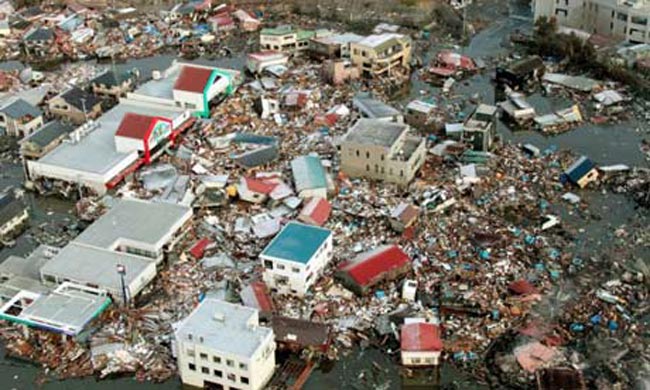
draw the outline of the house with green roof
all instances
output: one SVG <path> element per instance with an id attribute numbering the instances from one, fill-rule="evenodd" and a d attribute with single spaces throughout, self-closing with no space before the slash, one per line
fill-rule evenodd
<path id="1" fill-rule="evenodd" d="M 300 297 L 304 296 L 309 289 L 316 281 L 332 258 L 333 252 L 333 233 L 328 229 L 308 225 L 292 221 L 283 228 L 266 247 L 259 257 L 264 268 L 263 280 L 274 293 L 294 295 Z"/>
<path id="2" fill-rule="evenodd" d="M 266 28 L 261 30 L 260 35 L 260 46 L 261 50 L 282 52 L 285 53 L 296 53 L 306 51 L 309 47 L 309 40 L 317 35 L 317 31 L 298 29 L 288 25 L 282 25 L 272 28 Z"/>

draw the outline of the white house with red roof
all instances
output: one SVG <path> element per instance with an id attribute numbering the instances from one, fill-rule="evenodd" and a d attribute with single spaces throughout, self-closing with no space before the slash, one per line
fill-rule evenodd
<path id="1" fill-rule="evenodd" d="M 340 264 L 336 276 L 347 288 L 359 295 L 364 295 L 370 292 L 373 287 L 382 282 L 389 280 L 394 280 L 405 275 L 411 268 L 411 260 L 409 256 L 396 245 L 384 245 L 365 252 L 353 259 Z"/>
<path id="2" fill-rule="evenodd" d="M 124 115 L 115 134 L 115 143 L 117 151 L 126 153 L 134 151 L 142 152 L 146 164 L 151 161 L 151 151 L 162 142 L 170 137 L 174 128 L 172 120 L 159 116 L 152 116 L 133 113 L 128 113 Z"/>
<path id="3" fill-rule="evenodd" d="M 422 318 L 412 318 L 406 320 L 401 329 L 400 337 L 401 351 L 401 360 L 403 365 L 415 367 L 420 366 L 433 366 L 438 365 L 443 348 L 443 343 L 441 339 L 441 333 L 439 325 L 427 322 Z"/>
<path id="4" fill-rule="evenodd" d="M 252 203 L 258 204 L 266 201 L 272 192 L 278 185 L 278 183 L 271 180 L 258 179 L 249 177 L 242 177 L 237 186 L 237 192 L 240 199 Z"/>
<path id="5" fill-rule="evenodd" d="M 299 221 L 316 226 L 323 226 L 329 218 L 332 208 L 331 202 L 324 198 L 315 197 L 308 200 L 298 216 Z"/>

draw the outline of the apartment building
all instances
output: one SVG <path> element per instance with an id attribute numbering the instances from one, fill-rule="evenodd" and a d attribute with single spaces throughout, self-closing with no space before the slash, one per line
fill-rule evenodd
<path id="1" fill-rule="evenodd" d="M 263 280 L 272 291 L 282 294 L 290 294 L 302 297 L 316 281 L 332 258 L 333 254 L 333 235 L 330 230 L 295 222 L 290 222 L 283 229 L 267 246 L 260 255 L 261 262 L 264 267 Z"/>
<path id="2" fill-rule="evenodd" d="M 394 33 L 381 34 L 371 35 L 357 42 L 350 42 L 351 60 L 354 65 L 359 66 L 364 77 L 371 77 L 385 74 L 396 68 L 401 67 L 408 68 L 411 60 L 412 45 L 411 38 L 405 35 Z"/>
<path id="3" fill-rule="evenodd" d="M 260 33 L 260 46 L 261 50 L 271 50 L 286 53 L 295 53 L 308 50 L 309 46 L 309 40 L 317 34 L 313 31 L 297 29 L 289 25 L 282 25 L 274 28 L 264 28 Z"/>
<path id="4" fill-rule="evenodd" d="M 275 368 L 275 344 L 273 330 L 259 325 L 259 315 L 256 309 L 230 303 L 213 298 L 205 298 L 187 318 L 175 325 L 175 350 L 179 372 L 183 384 L 199 388 L 234 390 L 256 390 L 264 388 L 272 376 Z"/>
<path id="5" fill-rule="evenodd" d="M 425 161 L 426 141 L 421 137 L 410 134 L 410 128 L 407 124 L 388 122 L 378 119 L 370 119 L 362 118 L 357 121 L 344 137 L 340 146 L 341 160 L 341 170 L 346 174 L 353 177 L 362 177 L 405 185 L 411 181 Z"/>
<path id="6" fill-rule="evenodd" d="M 557 19 L 558 25 L 583 30 L 587 32 L 620 38 L 632 43 L 650 43 L 650 26 L 648 22 L 650 15 L 650 0 L 533 0 L 533 8 L 535 19 L 544 16 Z"/>

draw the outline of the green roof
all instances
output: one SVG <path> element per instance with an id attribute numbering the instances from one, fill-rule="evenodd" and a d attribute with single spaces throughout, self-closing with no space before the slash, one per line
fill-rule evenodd
<path id="1" fill-rule="evenodd" d="M 303 40 L 308 39 L 316 35 L 315 31 L 310 30 L 296 29 L 289 25 L 282 25 L 272 28 L 266 28 L 262 29 L 261 34 L 264 35 L 272 35 L 281 36 L 291 34 L 296 34 L 296 40 Z"/>
<path id="2" fill-rule="evenodd" d="M 332 234 L 330 230 L 294 222 L 290 222 L 283 229 L 267 246 L 264 250 L 261 255 L 305 264 L 309 261 L 325 241 Z"/>
<path id="3" fill-rule="evenodd" d="M 313 38 L 311 37 L 315 36 L 315 32 L 310 30 L 299 30 L 296 32 L 297 36 L 297 40 L 303 40 Z"/>

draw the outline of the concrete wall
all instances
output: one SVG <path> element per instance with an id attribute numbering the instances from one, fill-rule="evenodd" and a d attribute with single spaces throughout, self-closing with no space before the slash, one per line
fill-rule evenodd
<path id="1" fill-rule="evenodd" d="M 226 389 L 235 388 L 245 390 L 258 390 L 263 388 L 272 376 L 275 368 L 275 345 L 273 333 L 271 333 L 262 341 L 260 346 L 251 357 L 238 356 L 216 350 L 204 345 L 186 340 L 176 340 L 177 352 L 177 361 L 182 383 L 199 388 L 204 388 L 205 381 L 220 384 Z M 242 383 L 241 377 L 248 378 L 248 384 Z M 235 380 L 229 380 L 228 374 L 234 374 Z M 190 370 L 190 364 L 195 364 L 195 370 Z M 245 364 L 245 368 L 240 368 L 239 362 Z M 227 364 L 228 360 L 232 361 L 232 367 Z M 221 371 L 221 376 L 217 375 L 216 371 Z M 204 373 L 202 369 L 207 369 L 208 373 Z M 201 354 L 208 355 L 204 359 Z"/>
<path id="2" fill-rule="evenodd" d="M 176 103 L 181 103 L 181 105 L 175 104 L 178 106 L 190 110 L 194 112 L 203 112 L 204 108 L 203 99 L 203 93 L 197 93 L 185 91 L 177 90 L 173 90 L 173 97 Z"/>
<path id="3" fill-rule="evenodd" d="M 116 150 L 123 153 L 126 153 L 134 151 L 144 151 L 144 143 L 142 140 L 129 137 L 115 136 L 115 142 Z"/>

